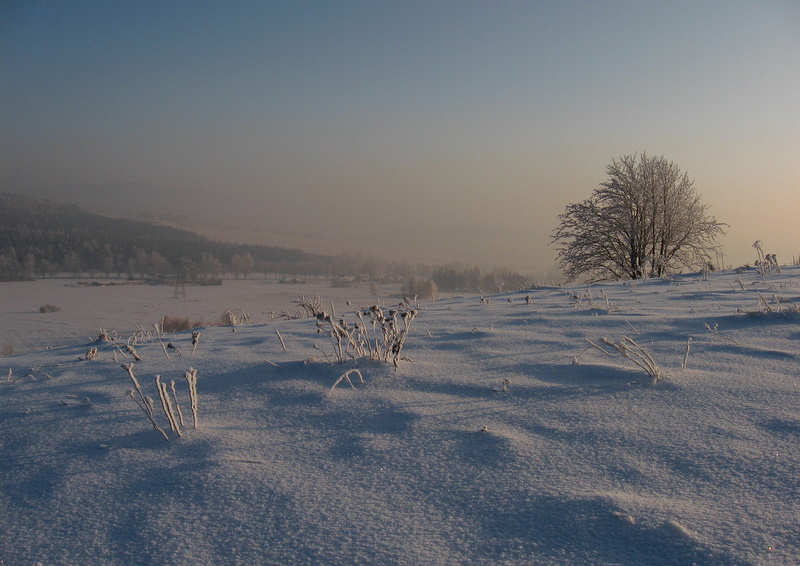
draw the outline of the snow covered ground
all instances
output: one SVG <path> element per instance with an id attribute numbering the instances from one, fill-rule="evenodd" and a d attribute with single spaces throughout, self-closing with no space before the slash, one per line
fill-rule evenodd
<path id="1" fill-rule="evenodd" d="M 246 280 L 226 279 L 221 286 L 186 286 L 176 294 L 175 286 L 142 284 L 141 280 L 132 284 L 118 279 L 66 278 L 0 283 L 0 349 L 11 347 L 17 353 L 96 338 L 101 328 L 127 336 L 140 325 L 149 327 L 164 317 L 187 317 L 191 320 L 215 324 L 227 310 L 242 309 L 251 315 L 253 322 L 263 322 L 279 316 L 285 310 L 292 314 L 301 309 L 292 302 L 300 296 L 313 297 L 317 292 L 325 299 L 346 308 L 348 300 L 356 305 L 375 300 L 368 285 L 345 288 L 333 288 L 329 281 L 311 281 L 306 284 L 280 284 L 277 280 L 256 277 Z M 377 285 L 378 297 L 385 297 L 399 293 L 398 285 Z M 61 308 L 58 312 L 42 313 L 38 310 L 47 303 Z"/>
<path id="2" fill-rule="evenodd" d="M 263 313 L 293 306 L 231 300 L 224 308 L 190 288 L 184 301 L 159 287 L 155 308 L 137 313 L 121 306 L 142 289 L 72 288 L 68 298 L 31 295 L 42 282 L 2 285 L 2 340 L 14 335 L 23 345 L 52 339 L 57 347 L 0 358 L 0 564 L 409 564 L 605 564 L 800 565 L 800 313 L 800 268 L 785 268 L 781 274 L 719 273 L 627 284 L 540 288 L 503 295 L 449 299 L 420 304 L 396 371 L 391 364 L 359 358 L 360 375 L 330 387 L 357 363 L 329 364 L 335 349 L 327 332 L 318 333 L 315 319 L 268 321 Z M 216 319 L 223 308 L 252 309 L 254 324 L 203 328 L 194 356 L 189 332 L 164 336 L 169 358 L 156 338 L 135 345 L 140 361 L 122 357 L 123 343 L 89 343 L 97 328 L 120 329 L 152 323 L 153 313 Z M 170 430 L 153 381 L 174 382 L 184 418 L 181 437 Z M 618 343 L 627 335 L 658 365 L 659 383 L 604 340 Z M 128 393 L 133 387 L 123 364 L 129 363 L 145 394 L 155 399 L 155 419 L 170 441 L 157 432 Z M 193 429 L 185 372 L 197 369 L 198 429 Z M 358 320 L 343 302 L 322 290 L 324 303 L 335 299 L 337 312 L 351 325 Z M 180 312 L 170 306 L 195 299 L 210 311 Z M 22 312 L 33 308 L 44 324 L 26 326 Z M 88 329 L 73 324 L 88 311 L 98 318 Z M 37 313 L 40 304 L 60 302 L 61 312 Z M 83 360 L 92 346 L 98 348 L 98 359 Z"/>

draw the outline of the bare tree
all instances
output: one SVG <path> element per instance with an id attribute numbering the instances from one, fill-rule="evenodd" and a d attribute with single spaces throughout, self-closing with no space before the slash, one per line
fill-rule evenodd
<path id="1" fill-rule="evenodd" d="M 674 164 L 663 157 L 651 158 L 644 154 L 624 156 L 607 166 L 609 180 L 601 184 L 588 199 L 581 203 L 568 205 L 559 218 L 559 225 L 552 237 L 552 243 L 557 245 L 559 265 L 569 280 L 584 278 L 590 281 L 609 279 L 639 279 L 650 275 L 658 276 L 684 268 L 701 267 L 710 263 L 711 255 L 719 248 L 715 238 L 724 233 L 724 225 L 707 213 L 708 209 L 693 186 L 693 181 Z"/>

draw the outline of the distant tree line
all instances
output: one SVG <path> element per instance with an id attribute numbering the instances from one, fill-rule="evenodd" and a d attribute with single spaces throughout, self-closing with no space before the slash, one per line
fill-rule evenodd
<path id="1" fill-rule="evenodd" d="M 219 284 L 225 277 L 250 278 L 277 274 L 288 279 L 326 278 L 334 280 L 340 286 L 366 281 L 373 283 L 401 283 L 407 296 L 432 299 L 437 291 L 487 293 L 518 289 L 529 284 L 523 275 L 503 270 L 484 273 L 477 268 L 441 267 L 346 253 L 335 256 L 308 253 L 298 249 L 259 245 L 245 245 L 215 241 L 190 231 L 139 220 L 108 217 L 91 213 L 79 207 L 42 199 L 0 192 L 0 281 L 30 280 L 61 275 L 175 281 L 202 284 Z"/>
<path id="2" fill-rule="evenodd" d="M 438 299 L 441 292 L 490 293 L 513 291 L 533 286 L 530 280 L 521 274 L 502 269 L 498 269 L 491 272 L 484 273 L 477 267 L 468 268 L 448 266 L 434 268 L 430 279 L 412 274 L 404 280 L 401 288 L 405 297 L 426 300 Z"/>
<path id="3" fill-rule="evenodd" d="M 484 273 L 478 267 L 464 268 L 446 266 L 435 269 L 432 273 L 431 278 L 439 291 L 482 293 L 491 293 L 517 290 L 531 286 L 530 280 L 525 276 L 518 273 L 502 269 Z"/>

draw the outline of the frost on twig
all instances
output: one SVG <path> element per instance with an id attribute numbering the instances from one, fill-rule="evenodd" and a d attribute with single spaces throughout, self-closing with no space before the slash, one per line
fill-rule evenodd
<path id="1" fill-rule="evenodd" d="M 170 381 L 170 388 L 174 401 L 176 413 L 177 413 L 180 426 L 185 426 L 184 418 L 178 402 L 177 394 L 174 381 Z"/>
<path id="2" fill-rule="evenodd" d="M 127 352 L 133 356 L 136 361 L 142 361 L 141 357 L 138 354 L 136 350 L 132 345 L 128 344 L 126 347 Z"/>
<path id="3" fill-rule="evenodd" d="M 170 429 L 180 437 L 182 436 L 180 428 L 175 416 L 175 412 L 172 400 L 167 385 L 160 380 L 160 375 L 155 375 L 155 382 L 159 395 L 162 408 L 169 423 Z"/>
<path id="4" fill-rule="evenodd" d="M 160 344 L 167 359 L 170 359 L 169 352 L 168 354 L 167 348 L 162 339 L 163 329 L 163 319 L 162 321 L 160 329 L 158 323 L 154 323 L 153 325 L 155 329 L 157 338 Z"/>
<path id="5" fill-rule="evenodd" d="M 187 382 L 188 386 L 190 401 L 190 406 L 193 418 L 193 428 L 198 429 L 198 421 L 197 408 L 198 404 L 196 384 L 197 386 L 197 370 L 190 368 L 185 374 L 184 377 Z"/>

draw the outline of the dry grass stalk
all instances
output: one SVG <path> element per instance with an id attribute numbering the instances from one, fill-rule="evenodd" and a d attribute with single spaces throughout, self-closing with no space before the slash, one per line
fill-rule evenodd
<path id="1" fill-rule="evenodd" d="M 283 351 L 286 352 L 287 350 L 285 343 L 279 331 L 277 330 L 276 329 L 276 334 L 281 344 Z"/>
<path id="2" fill-rule="evenodd" d="M 180 426 L 185 426 L 184 418 L 178 402 L 177 394 L 174 380 L 170 382 L 170 389 L 175 403 L 175 407 L 177 414 L 179 418 L 179 422 Z"/>
<path id="3" fill-rule="evenodd" d="M 199 331 L 194 331 L 196 332 L 192 332 L 192 351 L 191 355 L 194 355 L 196 349 L 199 342 L 199 338 L 201 334 Z"/>
<path id="4" fill-rule="evenodd" d="M 594 348 L 599 350 L 605 354 L 610 357 L 612 355 L 608 351 L 593 342 L 588 339 L 584 338 L 584 340 L 590 345 L 586 348 L 579 354 L 573 358 L 573 365 L 576 365 L 580 363 L 580 358 L 588 351 Z"/>
<path id="5" fill-rule="evenodd" d="M 731 342 L 732 343 L 738 346 L 742 346 L 736 340 L 720 333 L 718 329 L 718 324 L 715 323 L 712 329 L 708 324 L 703 324 L 709 332 Z"/>
<path id="6" fill-rule="evenodd" d="M 354 368 L 347 371 L 340 376 L 336 381 L 328 392 L 328 396 L 330 396 L 338 384 L 344 379 L 350 384 L 351 388 L 356 389 L 351 380 L 349 376 L 355 373 L 359 378 L 362 385 L 364 382 L 363 376 L 359 370 Z"/>
<path id="7" fill-rule="evenodd" d="M 155 375 L 155 383 L 158 391 L 162 409 L 166 416 L 170 426 L 170 429 L 180 437 L 182 436 L 180 428 L 175 416 L 175 412 L 168 388 L 165 383 L 161 382 L 160 375 Z"/>
<path id="8" fill-rule="evenodd" d="M 154 413 L 153 402 L 151 398 L 144 395 L 141 389 L 140 385 L 133 372 L 133 364 L 130 363 L 120 366 L 126 370 L 134 386 L 134 390 L 128 390 L 128 394 L 136 403 L 148 418 L 153 428 L 163 436 L 165 440 L 169 441 L 169 437 L 159 426 L 155 420 Z M 134 391 L 138 394 L 138 398 L 134 395 Z"/>
<path id="9" fill-rule="evenodd" d="M 162 339 L 162 332 L 159 327 L 158 323 L 154 323 L 153 325 L 155 329 L 157 338 L 167 359 L 170 359 L 169 352 L 168 354 L 167 348 Z M 163 325 L 163 319 L 162 322 Z"/>
<path id="10" fill-rule="evenodd" d="M 181 350 L 170 342 L 170 343 L 167 344 L 166 348 L 167 350 L 171 350 L 178 353 L 179 356 L 183 356 Z"/>
<path id="11" fill-rule="evenodd" d="M 601 341 L 613 347 L 624 356 L 633 362 L 643 370 L 650 378 L 650 384 L 656 384 L 661 378 L 661 370 L 652 357 L 647 351 L 627 336 L 623 336 L 618 344 L 604 337 Z"/>
<path id="12" fill-rule="evenodd" d="M 687 341 L 685 353 L 682 364 L 682 370 L 686 370 L 690 350 L 690 346 L 692 341 L 692 339 L 690 336 Z"/>

